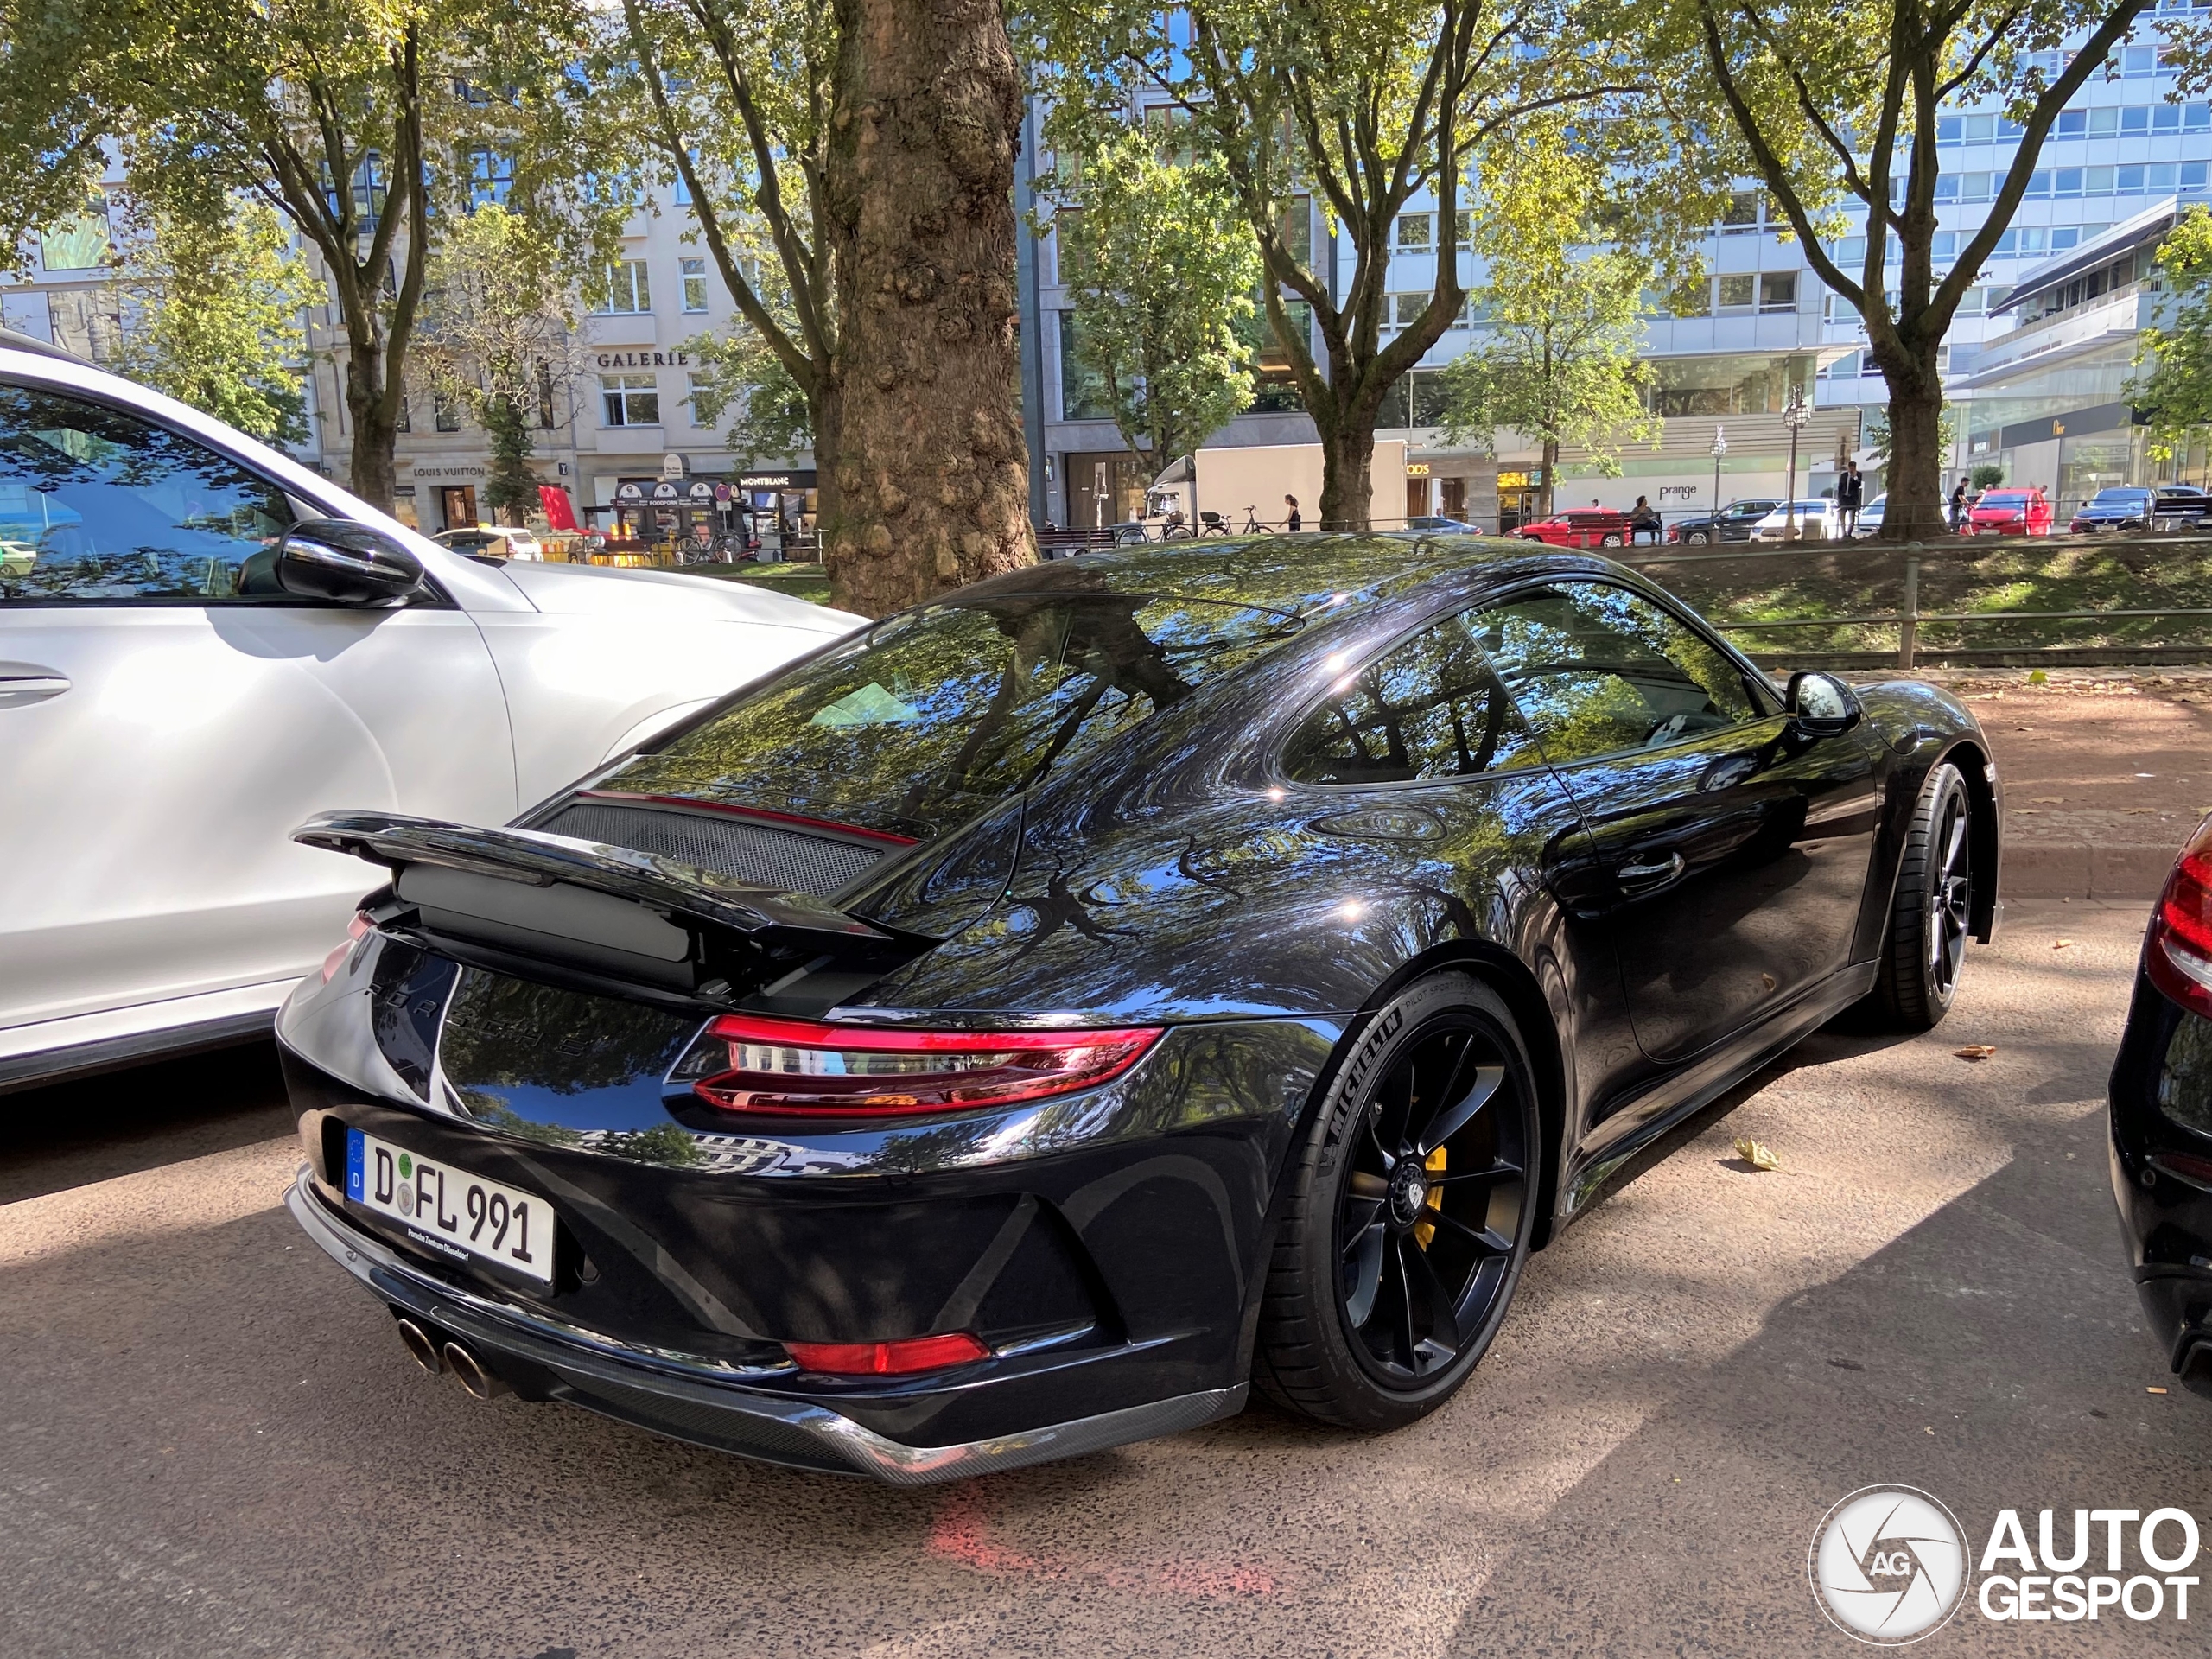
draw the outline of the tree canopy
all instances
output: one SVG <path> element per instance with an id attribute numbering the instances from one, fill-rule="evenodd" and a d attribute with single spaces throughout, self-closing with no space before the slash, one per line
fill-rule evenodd
<path id="1" fill-rule="evenodd" d="M 1265 311 L 1324 446 L 1323 528 L 1366 528 L 1374 432 L 1385 396 L 1453 325 L 1466 298 L 1459 266 L 1461 181 L 1489 145 L 1507 142 L 1518 122 L 1545 111 L 1574 107 L 1585 123 L 1581 141 L 1633 172 L 1651 149 L 1630 139 L 1643 80 L 1611 36 L 1612 11 L 1563 0 L 1206 0 L 1164 13 L 1136 0 L 1032 0 L 1025 17 L 1054 108 L 1048 128 L 1057 146 L 1077 146 L 1128 121 L 1135 103 L 1164 99 L 1198 152 L 1217 157 L 1265 261 Z M 1434 256 L 1426 300 L 1390 291 L 1391 255 L 1412 246 Z M 1309 200 L 1331 235 L 1350 245 L 1350 269 L 1333 268 L 1323 235 L 1300 248 Z"/>
<path id="2" fill-rule="evenodd" d="M 118 372 L 268 442 L 298 443 L 308 436 L 304 384 L 307 341 L 300 317 L 319 295 L 279 216 L 264 204 L 239 199 L 231 213 L 207 223 L 194 216 L 160 215 L 128 224 L 110 288 L 119 328 L 111 365 Z"/>
<path id="3" fill-rule="evenodd" d="M 2141 332 L 2136 363 L 2148 372 L 2139 374 L 2129 390 L 2134 404 L 2148 421 L 2153 452 L 2164 460 L 2212 428 L 2212 213 L 2198 204 L 2186 210 L 2164 239 L 2157 256 L 2158 269 L 2170 294 L 2157 323 Z"/>
<path id="4" fill-rule="evenodd" d="M 1074 354 L 1100 378 L 1124 442 L 1158 468 L 1193 449 L 1251 402 L 1253 379 L 1238 322 L 1252 315 L 1262 266 L 1217 158 L 1209 156 L 1179 163 L 1155 136 L 1132 130 L 1116 136 L 1086 156 L 1073 180 L 1055 192 L 1061 205 L 1055 218 L 1062 279 L 1073 302 Z"/>
<path id="5" fill-rule="evenodd" d="M 1882 534 L 1893 540 L 1916 537 L 1942 525 L 1939 347 L 1962 301 L 2012 220 L 2056 117 L 2150 6 L 2151 0 L 1870 0 L 1840 8 L 1828 0 L 1662 0 L 1635 37 L 1661 105 L 1681 112 L 1675 142 L 1707 149 L 1719 166 L 1758 180 L 1789 225 L 1816 275 L 1858 312 L 1890 392 L 1889 429 L 1897 438 Z M 1979 227 L 1960 236 L 1955 262 L 1938 270 L 1938 108 L 1956 102 L 1998 105 L 2020 130 Z M 1846 203 L 1866 214 L 1865 252 L 1852 270 L 1822 238 L 1840 234 Z"/>
<path id="6" fill-rule="evenodd" d="M 1477 342 L 1443 373 L 1446 433 L 1454 442 L 1471 438 L 1492 448 L 1502 429 L 1534 440 L 1541 447 L 1544 511 L 1552 508 L 1561 446 L 1579 445 L 1601 473 L 1618 472 L 1618 449 L 1627 442 L 1657 440 L 1661 423 L 1643 401 L 1650 372 L 1637 355 L 1645 335 L 1644 308 L 1656 271 L 1652 256 L 1632 243 L 1604 240 L 1594 222 L 1607 192 L 1599 160 L 1575 147 L 1560 123 L 1533 124 L 1514 151 L 1498 153 L 1471 228 L 1472 250 L 1487 263 L 1487 275 L 1473 292 Z"/>

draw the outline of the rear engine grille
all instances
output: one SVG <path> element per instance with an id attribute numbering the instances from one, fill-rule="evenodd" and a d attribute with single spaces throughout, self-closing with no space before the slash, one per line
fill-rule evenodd
<path id="1" fill-rule="evenodd" d="M 580 800 L 536 827 L 546 832 L 658 855 L 766 887 L 827 897 L 839 891 L 878 863 L 889 849 L 813 835 L 798 830 L 696 812 Z"/>

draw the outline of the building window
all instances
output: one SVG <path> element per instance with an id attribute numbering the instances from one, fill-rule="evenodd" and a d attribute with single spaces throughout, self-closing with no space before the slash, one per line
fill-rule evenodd
<path id="1" fill-rule="evenodd" d="M 434 398 L 434 423 L 436 430 L 442 432 L 456 432 L 461 429 L 461 411 L 457 400 L 442 394 L 435 394 Z"/>
<path id="2" fill-rule="evenodd" d="M 1732 308 L 1748 308 L 1753 305 L 1757 279 L 1752 273 L 1722 275 L 1719 279 L 1719 304 L 1724 311 Z"/>
<path id="3" fill-rule="evenodd" d="M 85 209 L 73 219 L 47 229 L 41 237 L 41 261 L 47 271 L 87 270 L 105 266 L 112 246 L 107 204 L 104 195 L 95 190 L 88 199 Z"/>
<path id="4" fill-rule="evenodd" d="M 1400 214 L 1395 222 L 1395 249 L 1403 252 L 1427 252 L 1433 246 L 1433 216 L 1427 212 Z"/>
<path id="5" fill-rule="evenodd" d="M 703 378 L 696 372 L 687 376 L 688 388 L 684 400 L 691 425 L 703 429 L 711 429 L 714 422 L 701 414 L 699 399 L 709 389 Z"/>
<path id="6" fill-rule="evenodd" d="M 702 313 L 708 310 L 706 264 L 702 257 L 683 257 L 680 262 L 682 280 L 682 309 L 687 313 Z"/>
<path id="7" fill-rule="evenodd" d="M 661 421 L 656 379 L 652 374 L 601 376 L 603 426 L 613 428 L 659 424 Z"/>
<path id="8" fill-rule="evenodd" d="M 606 269 L 605 280 L 592 308 L 593 315 L 604 315 L 645 314 L 652 310 L 647 264 L 643 259 L 626 259 L 610 263 Z"/>
<path id="9" fill-rule="evenodd" d="M 1728 207 L 1724 212 L 1720 226 L 1722 234 L 1739 234 L 1757 232 L 1759 217 L 1759 202 L 1758 192 L 1738 191 L 1732 194 Z"/>
<path id="10" fill-rule="evenodd" d="M 1794 312 L 1796 308 L 1797 273 L 1790 272 L 1762 274 L 1759 280 L 1759 307 L 1762 312 Z"/>
<path id="11" fill-rule="evenodd" d="M 470 206 L 472 210 L 489 205 L 505 206 L 513 183 L 513 158 L 491 148 L 469 150 L 467 157 L 470 182 Z"/>
<path id="12" fill-rule="evenodd" d="M 644 206 L 645 196 L 641 179 L 634 173 L 626 170 L 604 174 L 592 173 L 586 175 L 583 182 L 583 194 L 588 201 L 596 204 L 636 207 Z"/>

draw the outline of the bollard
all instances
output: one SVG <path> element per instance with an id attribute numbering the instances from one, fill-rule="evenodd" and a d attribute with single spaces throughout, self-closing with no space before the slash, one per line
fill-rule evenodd
<path id="1" fill-rule="evenodd" d="M 1914 667 L 1919 614 L 1919 600 L 1918 596 L 1921 543 L 1909 543 L 1910 550 L 1904 564 L 1904 591 L 1900 616 L 1900 638 L 1897 665 L 1901 671 L 1910 671 Z"/>

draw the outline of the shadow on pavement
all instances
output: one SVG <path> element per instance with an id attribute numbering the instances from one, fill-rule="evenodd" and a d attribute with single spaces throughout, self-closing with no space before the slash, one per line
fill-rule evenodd
<path id="1" fill-rule="evenodd" d="M 2149 1394 L 2172 1381 L 2139 1315 L 2110 1206 L 2102 1116 L 2092 1103 L 2098 1078 L 2076 1074 L 2072 1096 L 2083 1110 L 2048 1124 L 2015 1123 L 2012 1161 L 1840 1276 L 1776 1308 L 1756 1337 L 1715 1366 L 1643 1378 L 1669 1398 L 1502 1558 L 1464 1614 L 1450 1653 L 1800 1652 L 1846 1644 L 1816 1610 L 1806 1581 L 1813 1529 L 1831 1504 L 1860 1485 L 1905 1483 L 1933 1492 L 1958 1515 L 1977 1560 L 1999 1508 L 2056 1509 L 2178 1505 L 2201 1514 L 2212 1502 L 2212 1405 L 2180 1391 Z M 2107 1618 L 2071 1632 L 2078 1643 L 2140 1651 L 2202 1651 L 2195 1606 L 2190 1624 Z M 1985 1621 L 1969 1605 L 1945 1633 L 1946 1649 L 2018 1652 L 2025 1632 Z"/>
<path id="2" fill-rule="evenodd" d="M 0 1204 L 11 1203 L 286 1135 L 293 1127 L 272 1041 L 260 1041 L 0 1096 Z"/>

